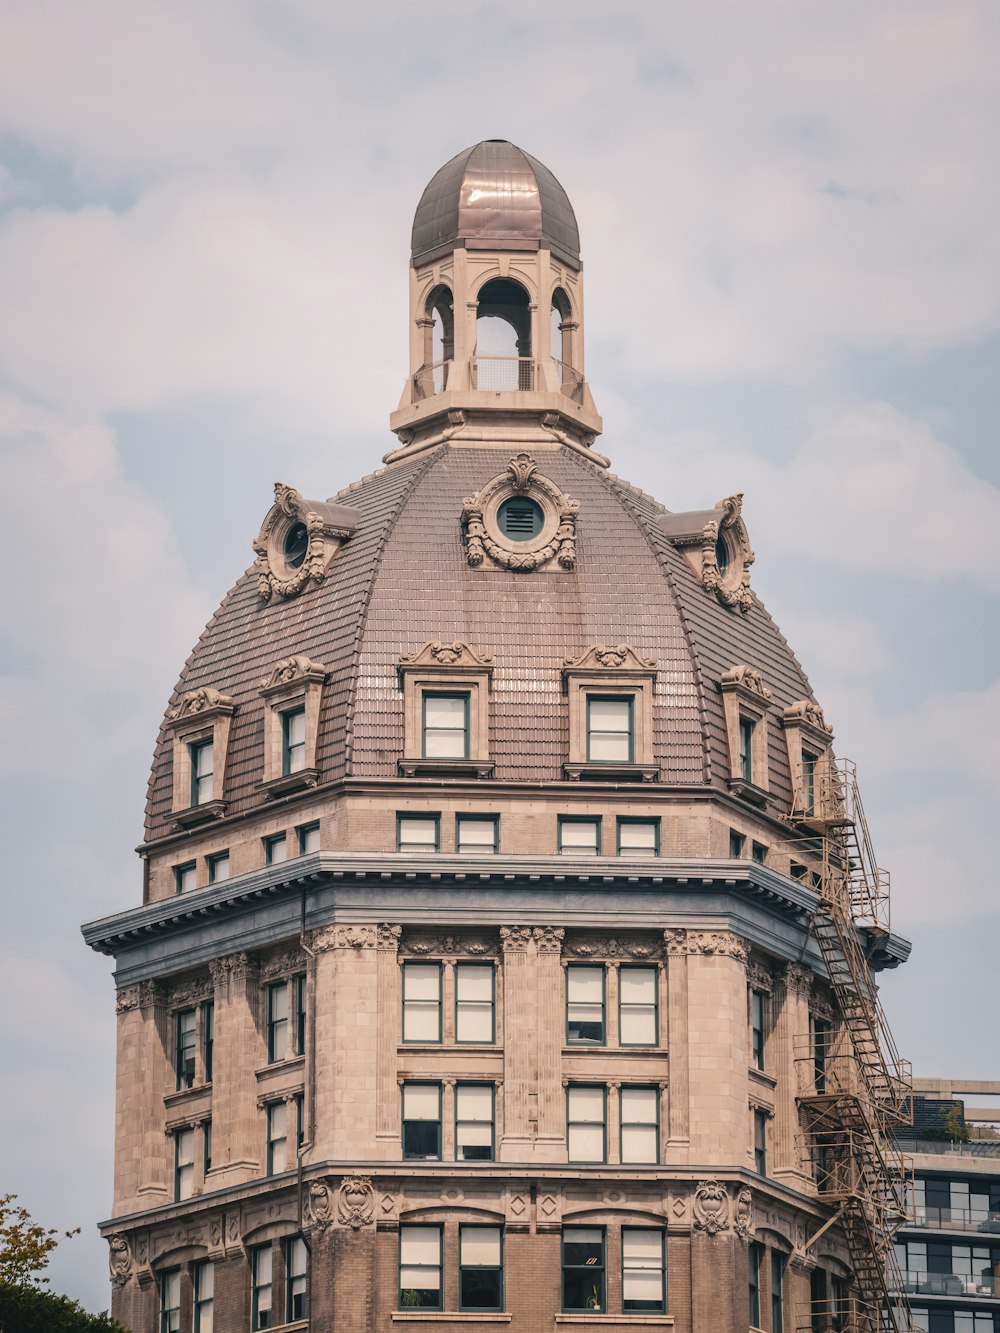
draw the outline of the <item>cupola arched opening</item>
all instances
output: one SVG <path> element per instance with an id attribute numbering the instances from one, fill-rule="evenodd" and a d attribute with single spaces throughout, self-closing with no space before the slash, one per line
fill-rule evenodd
<path id="1" fill-rule="evenodd" d="M 422 367 L 415 377 L 417 391 L 422 397 L 442 392 L 447 385 L 449 368 L 454 356 L 454 303 L 452 291 L 447 285 L 441 284 L 435 286 L 427 296 L 419 323 L 423 334 Z"/>
<path id="2" fill-rule="evenodd" d="M 528 293 L 520 283 L 508 278 L 495 278 L 486 283 L 480 291 L 477 304 L 476 343 L 474 362 L 474 387 L 489 390 L 530 390 L 533 386 L 533 370 L 531 336 L 531 311 Z"/>
<path id="3" fill-rule="evenodd" d="M 552 293 L 550 317 L 551 323 L 551 354 L 553 359 L 567 366 L 573 366 L 572 330 L 572 307 L 566 292 L 558 286 Z"/>

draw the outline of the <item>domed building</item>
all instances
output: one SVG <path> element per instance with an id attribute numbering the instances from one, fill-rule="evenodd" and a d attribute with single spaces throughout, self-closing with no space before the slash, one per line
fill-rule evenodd
<path id="1" fill-rule="evenodd" d="M 831 731 L 800 664 L 751 587 L 752 549 L 738 494 L 695 512 L 675 513 L 614 475 L 594 443 L 603 429 L 584 372 L 584 278 L 574 209 L 553 174 L 511 143 L 486 140 L 443 165 L 422 194 L 412 229 L 409 374 L 391 424 L 396 440 L 383 468 L 321 500 L 280 482 L 252 545 L 256 560 L 225 597 L 181 671 L 154 750 L 143 845 L 143 904 L 84 928 L 88 944 L 116 958 L 118 1045 L 114 1210 L 108 1223 L 114 1316 L 135 1333 L 235 1333 L 266 1328 L 367 1333 L 411 1325 L 534 1333 L 567 1325 L 702 1333 L 905 1328 L 905 1311 L 884 1309 L 884 1264 L 901 1208 L 901 1182 L 881 1135 L 905 1111 L 907 1073 L 888 1036 L 871 973 L 905 960 L 909 945 L 889 930 L 887 884 L 873 857 L 851 766 L 833 755 Z"/>

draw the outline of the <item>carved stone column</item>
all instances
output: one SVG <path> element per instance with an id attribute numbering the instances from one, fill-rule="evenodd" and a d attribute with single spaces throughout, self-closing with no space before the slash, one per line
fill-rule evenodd
<path id="1" fill-rule="evenodd" d="M 259 1173 L 263 1148 L 261 1121 L 257 1108 L 256 1072 L 267 1056 L 258 1023 L 259 1001 L 259 978 L 257 961 L 244 952 L 211 961 L 210 967 L 215 989 L 215 1037 L 213 1065 L 213 1166 L 207 1177 L 208 1188 L 216 1189 L 241 1183 Z"/>
<path id="2" fill-rule="evenodd" d="M 670 1088 L 667 1127 L 667 1162 L 686 1161 L 689 1143 L 690 1123 L 690 1086 L 689 1075 L 687 930 L 669 929 L 664 932 L 665 947 L 669 960 L 667 966 L 667 1030 Z"/>
<path id="3" fill-rule="evenodd" d="M 116 1154 L 116 1199 L 132 1196 L 140 1207 L 148 1208 L 169 1198 L 168 1154 L 164 1136 L 165 1111 L 163 1096 L 173 1090 L 171 1055 L 173 1044 L 165 990 L 159 982 L 147 981 L 118 992 L 116 1004 L 118 1015 L 118 1070 L 117 1083 L 118 1123 L 134 1125 L 131 1144 L 118 1143 Z"/>
<path id="4" fill-rule="evenodd" d="M 535 1110 L 535 1133 L 534 1158 L 551 1162 L 565 1160 L 565 1098 L 562 1087 L 562 1048 L 564 1032 L 563 1015 L 564 1011 L 563 988 L 564 983 L 561 955 L 564 929 L 546 926 L 534 928 L 537 1008 L 533 1026 L 537 1049 L 537 1078 Z"/>
<path id="5" fill-rule="evenodd" d="M 388 1159 L 398 1157 L 401 1131 L 400 1120 L 400 1101 L 397 1085 L 397 1052 L 400 1039 L 401 1011 L 398 953 L 401 928 L 392 924 L 377 927 L 376 944 L 376 975 L 378 1016 L 376 1046 L 376 1138 L 382 1145 L 382 1154 Z"/>
<path id="6" fill-rule="evenodd" d="M 533 1134 L 537 1124 L 537 1097 L 535 1093 L 536 1055 L 535 1034 L 537 1007 L 533 951 L 530 955 L 531 929 L 526 926 L 501 926 L 500 933 L 502 954 L 504 1001 L 504 1131 L 498 1150 L 499 1160 L 525 1161 L 531 1156 Z"/>
<path id="7" fill-rule="evenodd" d="M 773 1163 L 770 1174 L 793 1189 L 811 1192 L 813 1183 L 804 1166 L 799 1113 L 796 1099 L 798 1091 L 798 1072 L 795 1059 L 797 1045 L 808 1039 L 809 1027 L 808 998 L 811 990 L 812 976 L 810 969 L 790 962 L 776 983 L 773 995 L 774 1023 L 772 1046 L 774 1053 L 773 1071 L 777 1079 L 774 1108 Z"/>

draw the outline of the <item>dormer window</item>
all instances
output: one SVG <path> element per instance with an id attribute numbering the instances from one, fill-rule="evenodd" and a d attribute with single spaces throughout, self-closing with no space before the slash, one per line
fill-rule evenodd
<path id="1" fill-rule="evenodd" d="M 298 707 L 282 713 L 282 775 L 287 776 L 300 772 L 305 768 L 306 736 L 304 707 Z"/>
<path id="2" fill-rule="evenodd" d="M 398 672 L 403 694 L 404 751 L 399 761 L 400 774 L 407 777 L 429 773 L 456 776 L 489 777 L 494 767 L 489 754 L 489 695 L 493 664 L 492 656 L 481 655 L 464 642 L 427 641 L 417 653 L 401 655 Z"/>
<path id="3" fill-rule="evenodd" d="M 804 822 L 821 821 L 839 817 L 842 798 L 838 783 L 834 779 L 834 768 L 830 752 L 833 737 L 831 728 L 826 724 L 822 710 L 814 700 L 802 699 L 785 709 L 781 719 L 786 742 L 792 789 L 791 816 Z"/>
<path id="4" fill-rule="evenodd" d="M 630 695 L 615 696 L 587 695 L 587 762 L 632 763 L 634 755 L 633 730 L 634 698 Z"/>
<path id="5" fill-rule="evenodd" d="M 327 673 L 325 667 L 303 656 L 295 656 L 278 663 L 260 689 L 264 704 L 264 761 L 263 786 L 274 797 L 317 785 L 319 778 L 317 748 L 322 690 Z"/>
<path id="6" fill-rule="evenodd" d="M 231 720 L 236 703 L 212 687 L 203 687 L 184 694 L 168 716 L 166 726 L 173 734 L 173 812 L 178 827 L 187 827 L 224 815 L 226 806 L 222 796 Z"/>
<path id="7" fill-rule="evenodd" d="M 611 647 L 599 643 L 576 659 L 567 659 L 563 668 L 564 687 L 568 697 L 569 721 L 569 754 L 563 770 L 568 779 L 656 781 L 659 773 L 653 754 L 653 688 L 656 675 L 655 661 L 640 658 L 628 644 Z"/>
<path id="8" fill-rule="evenodd" d="M 451 694 L 425 690 L 422 695 L 423 713 L 423 757 L 427 759 L 456 759 L 465 760 L 469 758 L 469 694 L 465 692 Z"/>
<path id="9" fill-rule="evenodd" d="M 816 768 L 820 757 L 814 752 L 803 747 L 801 752 L 802 772 L 802 813 L 811 817 L 815 812 L 816 776 Z"/>
<path id="10" fill-rule="evenodd" d="M 191 775 L 191 798 L 190 803 L 192 807 L 202 805 L 214 798 L 213 738 L 209 737 L 188 744 Z"/>
<path id="11" fill-rule="evenodd" d="M 751 718 L 741 713 L 739 723 L 740 767 L 741 776 L 745 782 L 750 783 L 754 782 L 753 744 L 756 722 Z"/>
<path id="12" fill-rule="evenodd" d="M 767 714 L 770 708 L 771 692 L 765 685 L 760 671 L 742 663 L 723 673 L 719 682 L 723 705 L 730 759 L 729 786 L 734 793 L 759 806 L 766 804 L 769 782 Z"/>

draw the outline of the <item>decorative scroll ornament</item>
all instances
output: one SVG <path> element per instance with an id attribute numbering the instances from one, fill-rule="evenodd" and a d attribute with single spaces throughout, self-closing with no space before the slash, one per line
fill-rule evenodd
<path id="1" fill-rule="evenodd" d="M 656 658 L 642 658 L 629 644 L 621 643 L 612 647 L 602 644 L 598 644 L 588 649 L 577 658 L 568 657 L 564 659 L 563 672 L 600 674 L 606 671 L 621 671 L 646 675 L 655 674 Z"/>
<path id="2" fill-rule="evenodd" d="M 702 584 L 707 590 L 712 591 L 723 605 L 737 608 L 745 615 L 753 605 L 749 569 L 755 558 L 741 514 L 742 504 L 742 492 L 720 501 L 715 507 L 721 516 L 705 524 L 702 533 Z M 720 539 L 725 543 L 729 559 L 726 574 L 721 573 L 716 549 Z"/>
<path id="3" fill-rule="evenodd" d="M 333 1219 L 333 1204 L 331 1192 L 328 1186 L 321 1181 L 314 1181 L 310 1183 L 308 1197 L 308 1213 L 314 1227 L 321 1232 L 326 1230 L 330 1225 Z"/>
<path id="4" fill-rule="evenodd" d="M 400 655 L 400 667 L 425 666 L 455 666 L 479 668 L 492 666 L 494 660 L 492 655 L 478 653 L 462 640 L 446 644 L 439 641 L 428 641 L 416 653 Z"/>
<path id="5" fill-rule="evenodd" d="M 730 1199 L 725 1187 L 718 1179 L 712 1178 L 699 1183 L 695 1195 L 693 1208 L 695 1229 L 704 1231 L 711 1236 L 729 1229 L 730 1219 Z"/>
<path id="6" fill-rule="evenodd" d="M 815 700 L 803 699 L 795 702 L 785 709 L 782 716 L 782 723 L 784 727 L 806 726 L 828 737 L 833 735 L 833 728 L 826 723 L 822 708 Z"/>
<path id="7" fill-rule="evenodd" d="M 723 690 L 728 688 L 742 690 L 750 694 L 754 694 L 766 701 L 772 699 L 772 691 L 765 686 L 761 671 L 746 664 L 740 664 L 723 673 L 720 679 L 720 683 Z"/>
<path id="8" fill-rule="evenodd" d="M 132 1261 L 132 1253 L 127 1240 L 123 1234 L 115 1233 L 109 1237 L 109 1268 L 111 1284 L 116 1288 L 120 1288 L 125 1285 L 131 1275 Z"/>
<path id="9" fill-rule="evenodd" d="M 686 955 L 700 954 L 708 956 L 729 956 L 745 963 L 748 957 L 748 947 L 745 941 L 734 933 L 727 931 L 690 931 L 678 928 L 664 930 L 664 940 L 668 955 Z"/>
<path id="10" fill-rule="evenodd" d="M 660 957 L 663 951 L 662 943 L 654 938 L 602 937 L 570 939 L 565 942 L 563 950 L 566 954 L 587 958 L 636 958 L 647 959 Z"/>
<path id="11" fill-rule="evenodd" d="M 340 1224 L 356 1231 L 374 1223 L 375 1193 L 371 1178 L 352 1176 L 344 1179 L 339 1189 L 337 1203 L 337 1217 Z"/>
<path id="12" fill-rule="evenodd" d="M 332 503 L 305 500 L 298 491 L 282 482 L 276 482 L 274 487 L 275 499 L 253 544 L 256 560 L 259 594 L 266 601 L 274 594 L 287 598 L 300 593 L 311 583 L 319 584 L 324 581 L 329 560 L 341 543 L 349 537 L 357 525 L 359 514 L 345 506 Z M 289 566 L 284 553 L 284 542 L 290 530 L 300 522 L 307 531 L 306 555 L 297 567 Z"/>
<path id="13" fill-rule="evenodd" d="M 737 1193 L 734 1210 L 734 1231 L 740 1239 L 749 1240 L 753 1232 L 754 1221 L 753 1212 L 753 1197 L 750 1189 L 744 1188 Z"/>
<path id="14" fill-rule="evenodd" d="M 179 722 L 202 714 L 231 713 L 235 710 L 235 701 L 212 687 L 202 687 L 183 694 L 175 707 L 168 715 L 168 722 Z"/>
<path id="15" fill-rule="evenodd" d="M 306 656 L 295 655 L 277 663 L 267 678 L 260 683 L 261 692 L 271 691 L 281 686 L 299 681 L 324 680 L 327 674 L 326 667 L 313 661 Z"/>
<path id="16" fill-rule="evenodd" d="M 419 956 L 442 955 L 467 955 L 478 956 L 495 953 L 497 948 L 495 939 L 472 935 L 436 935 L 411 937 L 408 933 L 401 946 L 402 951 Z"/>
<path id="17" fill-rule="evenodd" d="M 462 520 L 467 562 L 474 567 L 482 566 L 487 557 L 499 567 L 516 572 L 532 572 L 555 558 L 561 569 L 570 570 L 576 566 L 576 521 L 580 503 L 560 491 L 557 485 L 538 471 L 537 463 L 526 453 L 520 453 L 510 460 L 505 472 L 493 478 L 478 492 L 463 502 Z M 505 499 L 524 494 L 534 500 L 543 511 L 543 525 L 538 535 L 526 541 L 512 542 L 501 533 L 497 521 L 497 511 Z"/>

